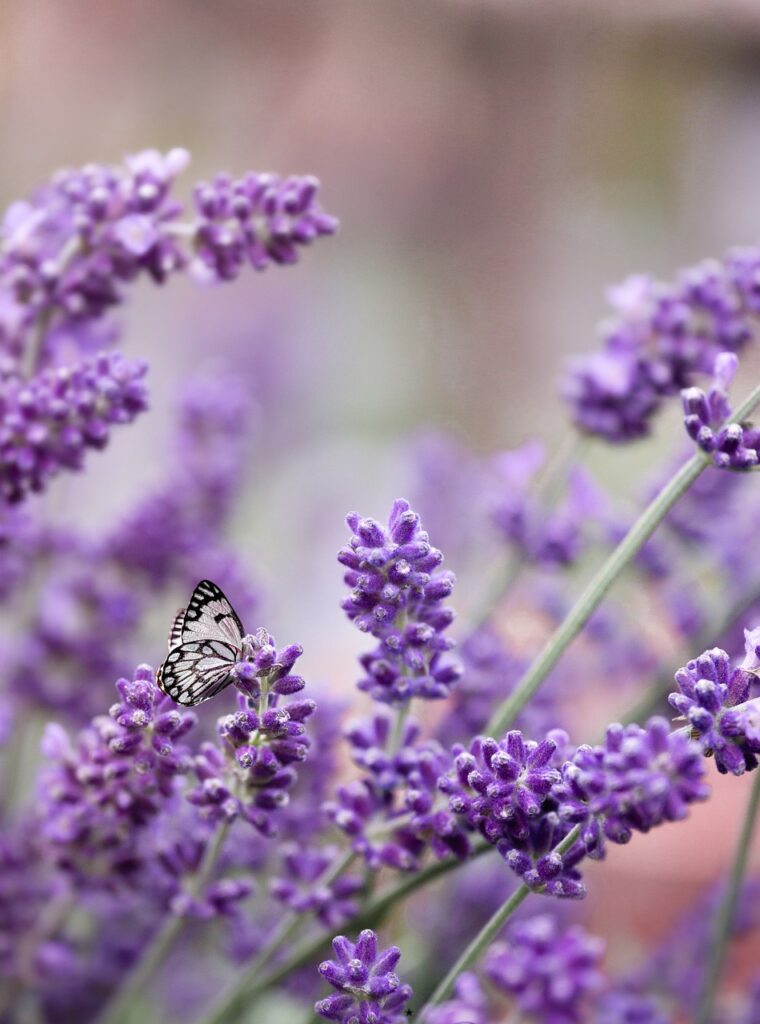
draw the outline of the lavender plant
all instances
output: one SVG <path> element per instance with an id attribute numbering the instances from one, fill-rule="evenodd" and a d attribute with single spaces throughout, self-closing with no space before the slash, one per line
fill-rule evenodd
<path id="1" fill-rule="evenodd" d="M 683 936 L 622 976 L 605 964 L 605 941 L 582 923 L 584 897 L 595 898 L 588 863 L 662 825 L 669 828 L 710 796 L 710 771 L 740 777 L 760 761 L 760 574 L 746 557 L 760 517 L 751 477 L 760 447 L 751 419 L 760 387 L 733 411 L 727 395 L 740 351 L 753 341 L 758 303 L 756 250 L 741 250 L 685 273 L 671 286 L 636 277 L 611 292 L 616 317 L 604 327 L 604 349 L 575 364 L 565 385 L 577 431 L 619 445 L 644 435 L 660 405 L 680 391 L 690 455 L 668 454 L 637 518 L 590 476 L 570 427 L 558 459 L 546 460 L 539 440 L 486 459 L 443 441 L 429 448 L 421 477 L 423 512 L 446 533 L 448 508 L 468 518 L 452 535 L 452 549 L 465 565 L 471 550 L 490 544 L 501 573 L 495 585 L 478 571 L 456 589 L 471 614 L 458 626 L 452 606 L 455 578 L 408 500 L 394 500 L 387 522 L 348 513 L 348 541 L 337 554 L 347 588 L 342 611 L 367 639 L 355 675 L 361 714 L 294 670 L 303 650 L 296 642 L 280 649 L 262 622 L 260 588 L 226 536 L 253 451 L 254 395 L 244 367 L 199 372 L 183 384 L 168 472 L 152 492 L 140 492 L 100 537 L 57 522 L 47 501 L 62 470 L 84 468 L 87 449 L 104 448 L 112 428 L 147 412 L 146 365 L 111 350 L 124 328 L 114 317 L 143 277 L 162 285 L 179 274 L 226 284 L 252 269 L 296 262 L 302 247 L 337 229 L 318 203 L 315 179 L 252 174 L 197 185 L 189 210 L 174 194 L 188 154 L 139 153 L 118 166 L 65 171 L 5 214 L 0 247 L 0 475 L 4 682 L 0 697 L 3 785 L 0 848 L 0 1020 L 125 1024 L 140 1018 L 226 1024 L 257 1018 L 399 1024 L 411 1013 L 427 1024 L 496 1024 L 496 1020 L 676 1023 L 681 1005 L 700 1023 L 757 1018 L 757 986 L 737 999 L 722 986 L 723 963 L 735 934 L 758 926 L 747 864 L 760 801 L 760 781 L 754 782 L 732 865 L 689 933 L 694 952 L 684 959 Z M 611 678 L 620 697 L 619 722 L 593 721 L 577 712 Z M 650 621 L 623 613 L 644 592 Z M 696 564 L 712 582 L 694 599 Z M 38 749 L 33 785 L 24 777 L 30 749 Z"/>

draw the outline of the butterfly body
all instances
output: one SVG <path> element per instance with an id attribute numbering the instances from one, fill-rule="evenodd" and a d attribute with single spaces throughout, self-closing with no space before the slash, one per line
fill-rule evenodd
<path id="1" fill-rule="evenodd" d="M 247 645 L 244 628 L 236 612 L 219 587 L 208 580 L 203 580 L 196 587 L 186 608 L 179 610 L 175 616 L 168 637 L 169 653 L 157 672 L 157 682 L 162 691 L 177 703 L 191 706 L 210 699 L 233 682 L 235 665 L 247 658 Z"/>

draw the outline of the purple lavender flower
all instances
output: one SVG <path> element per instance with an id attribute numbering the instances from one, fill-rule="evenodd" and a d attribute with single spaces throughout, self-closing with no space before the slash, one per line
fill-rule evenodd
<path id="1" fill-rule="evenodd" d="M 743 470 L 755 465 L 759 462 L 760 432 L 751 427 L 729 421 L 731 414 L 727 391 L 738 366 L 737 357 L 732 353 L 723 353 L 716 359 L 712 384 L 707 393 L 695 386 L 682 390 L 681 395 L 685 417 L 684 424 L 689 435 L 702 451 L 712 455 L 713 461 L 719 468 Z"/>
<path id="2" fill-rule="evenodd" d="M 270 174 L 248 174 L 237 182 L 226 175 L 219 175 L 210 183 L 202 183 L 195 189 L 195 203 L 199 220 L 192 237 L 196 255 L 192 269 L 201 280 L 226 281 L 236 279 L 247 264 L 260 271 L 272 263 L 289 264 L 297 262 L 299 247 L 309 244 L 320 236 L 331 235 L 337 231 L 338 221 L 322 211 L 317 199 L 319 183 L 316 178 L 294 176 L 283 178 Z"/>
<path id="3" fill-rule="evenodd" d="M 745 631 L 746 656 L 741 666 L 734 669 L 726 652 L 718 648 L 707 651 L 677 671 L 675 678 L 680 692 L 670 694 L 669 701 L 688 723 L 692 734 L 706 754 L 714 754 L 717 768 L 722 773 L 742 774 L 745 770 L 756 768 L 760 752 L 760 712 L 754 703 L 746 703 L 750 697 L 754 673 L 760 665 L 760 630 Z"/>
<path id="4" fill-rule="evenodd" d="M 558 747 L 563 748 L 568 740 L 565 734 L 551 735 L 540 743 L 525 740 L 519 730 L 512 730 L 499 742 L 491 738 L 477 737 L 467 751 L 458 745 L 454 747 L 455 778 L 442 777 L 438 786 L 448 795 L 451 811 L 462 816 L 494 845 L 504 838 L 524 838 L 528 834 L 529 820 L 539 815 L 547 798 L 562 777 L 554 762 Z"/>
<path id="5" fill-rule="evenodd" d="M 49 369 L 26 381 L 11 367 L 0 376 L 0 493 L 7 502 L 21 501 L 29 492 L 42 490 L 51 478 L 63 468 L 80 470 L 87 448 L 104 448 L 112 426 L 130 422 L 148 406 L 143 380 L 146 370 L 145 363 L 129 361 L 116 354 L 102 355 L 86 360 L 74 369 Z"/>
<path id="6" fill-rule="evenodd" d="M 544 447 L 538 442 L 528 442 L 520 448 L 500 455 L 495 461 L 496 474 L 499 480 L 498 491 L 492 506 L 492 519 L 504 538 L 511 543 L 524 559 L 546 566 L 569 566 L 577 560 L 588 539 L 589 526 L 604 516 L 606 502 L 599 488 L 585 471 L 578 467 L 573 468 L 568 479 L 566 497 L 554 508 L 550 510 L 535 492 L 536 479 L 546 459 Z"/>
<path id="7" fill-rule="evenodd" d="M 316 1003 L 315 1010 L 321 1017 L 344 1024 L 400 1024 L 405 1019 L 404 1008 L 412 996 L 411 986 L 401 983 L 395 969 L 401 957 L 400 949 L 393 946 L 382 952 L 378 950 L 377 936 L 370 930 L 363 930 L 354 944 L 342 935 L 332 941 L 336 959 L 325 961 L 319 965 L 319 973 L 338 992 Z"/>
<path id="8" fill-rule="evenodd" d="M 177 778 L 191 768 L 190 751 L 180 742 L 195 723 L 195 716 L 178 708 L 156 687 L 154 672 L 147 666 L 138 666 L 133 680 L 121 679 L 116 685 L 121 700 L 112 706 L 108 716 L 99 716 L 72 741 L 61 727 L 53 723 L 47 726 L 41 751 L 48 762 L 40 778 L 40 829 L 61 868 L 71 873 L 81 884 L 113 886 L 133 878 L 141 863 L 140 838 L 148 826 L 164 811 L 175 795 Z"/>
<path id="9" fill-rule="evenodd" d="M 195 770 L 199 784 L 187 795 L 190 802 L 201 808 L 209 820 L 232 820 L 240 816 L 266 835 L 273 835 L 277 826 L 272 813 L 288 804 L 288 793 L 298 777 L 293 766 L 306 758 L 310 742 L 303 725 L 317 707 L 312 699 L 300 699 L 281 704 L 280 698 L 297 694 L 305 685 L 302 678 L 291 671 L 302 650 L 297 644 L 277 651 L 273 637 L 262 629 L 243 641 L 247 654 L 233 668 L 234 682 L 240 690 L 237 712 L 218 719 L 217 731 L 221 744 L 204 743 L 195 759 Z"/>
<path id="10" fill-rule="evenodd" d="M 665 1016 L 655 1001 L 647 995 L 621 989 L 607 991 L 600 996 L 589 1019 L 592 1024 L 672 1024 L 672 1018 Z"/>
<path id="11" fill-rule="evenodd" d="M 315 885 L 326 871 L 339 857 L 338 847 L 305 847 L 294 842 L 281 846 L 280 854 L 283 873 L 270 882 L 270 891 L 274 898 L 298 914 L 313 913 L 323 925 L 329 928 L 339 927 L 358 911 L 357 895 L 365 885 L 363 879 L 356 875 L 343 875 L 328 885 Z"/>
<path id="12" fill-rule="evenodd" d="M 547 1024 L 576 1024 L 587 1019 L 590 996 L 601 987 L 603 980 L 600 967 L 605 948 L 603 941 L 578 926 L 562 928 L 553 916 L 540 915 L 514 925 L 508 929 L 503 940 L 490 948 L 483 967 L 489 980 L 501 991 L 514 998 L 521 1011 Z"/>
<path id="13" fill-rule="evenodd" d="M 731 251 L 722 263 L 711 259 L 682 273 L 674 285 L 659 284 L 645 276 L 631 277 L 607 293 L 616 315 L 602 327 L 604 350 L 575 361 L 563 388 L 577 425 L 583 430 L 620 444 L 648 434 L 650 420 L 664 398 L 690 386 L 696 373 L 711 373 L 718 353 L 739 351 L 754 335 L 754 318 L 758 310 L 756 277 L 760 259 L 757 248 Z"/>
<path id="14" fill-rule="evenodd" d="M 431 545 L 418 516 L 402 498 L 394 502 L 387 529 L 374 520 L 361 518 L 357 513 L 349 513 L 347 522 L 354 535 L 349 545 L 339 552 L 338 559 L 347 569 L 343 579 L 353 589 L 341 606 L 359 629 L 372 635 L 380 641 L 377 648 L 360 659 L 366 675 L 358 685 L 377 700 L 401 706 L 414 697 L 429 699 L 444 698 L 461 672 L 456 664 L 442 657 L 454 644 L 443 635 L 455 617 L 453 611 L 443 605 L 453 589 L 454 575 L 438 570 L 444 556 Z"/>
<path id="15" fill-rule="evenodd" d="M 521 733 L 515 729 L 499 743 L 490 738 L 476 737 L 469 751 L 455 746 L 455 771 L 439 777 L 438 788 L 449 797 L 449 811 L 469 827 L 477 830 L 496 847 L 501 856 L 527 886 L 559 897 L 580 898 L 586 893 L 576 866 L 586 853 L 582 844 L 577 843 L 562 856 L 553 849 L 572 829 L 557 816 L 554 792 L 561 779 L 560 766 L 568 738 L 561 730 L 553 730 L 542 743 L 524 740 Z"/>
<path id="16" fill-rule="evenodd" d="M 487 999 L 477 975 L 472 972 L 465 972 L 457 978 L 454 990 L 454 997 L 428 1010 L 424 1016 L 423 1024 L 489 1024 L 489 1008 Z"/>
<path id="17" fill-rule="evenodd" d="M 28 201 L 14 203 L 6 213 L 2 231 L 2 256 L 0 260 L 0 342 L 15 355 L 24 348 L 27 333 L 38 319 L 49 325 L 54 318 L 74 324 L 95 319 L 123 300 L 124 286 L 143 272 L 159 282 L 185 265 L 186 259 L 173 228 L 182 208 L 169 194 L 175 179 L 189 163 L 189 155 L 179 148 L 163 156 L 152 149 L 126 159 L 124 168 L 89 165 L 79 170 L 60 171 Z"/>
<path id="18" fill-rule="evenodd" d="M 582 745 L 562 768 L 562 783 L 556 791 L 559 802 L 559 814 L 563 821 L 583 824 L 583 841 L 590 855 L 602 856 L 605 838 L 617 843 L 627 843 L 633 831 L 646 832 L 666 821 L 674 821 L 685 817 L 689 803 L 707 798 L 709 791 L 703 780 L 704 766 L 699 746 L 682 733 L 670 731 L 669 723 L 663 718 L 652 718 L 645 728 L 634 724 L 628 726 L 612 725 L 607 729 L 604 744 L 599 746 Z"/>

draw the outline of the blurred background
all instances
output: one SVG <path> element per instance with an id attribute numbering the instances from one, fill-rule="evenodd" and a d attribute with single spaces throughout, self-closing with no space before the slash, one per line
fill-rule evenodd
<path id="1" fill-rule="evenodd" d="M 568 427 L 556 389 L 565 358 L 594 347 L 606 286 L 640 269 L 669 280 L 677 268 L 760 236 L 760 9 L 755 2 L 541 2 L 297 0 L 132 0 L 125 4 L 8 0 L 0 5 L 0 199 L 5 206 L 60 166 L 113 161 L 145 147 L 187 146 L 194 156 L 186 184 L 224 168 L 235 175 L 249 168 L 319 175 L 326 208 L 342 219 L 341 235 L 306 254 L 299 266 L 205 292 L 180 279 L 164 292 L 142 284 L 128 315 L 124 349 L 150 360 L 154 410 L 91 462 L 85 479 L 58 481 L 49 498 L 58 515 L 101 527 L 136 492 L 161 479 L 173 400 L 184 376 L 210 359 L 244 362 L 264 397 L 270 389 L 283 415 L 261 414 L 259 454 L 235 530 L 238 546 L 266 591 L 267 624 L 283 642 L 304 642 L 304 671 L 347 691 L 356 675 L 353 657 L 363 645 L 337 610 L 343 586 L 333 553 L 344 540 L 342 517 L 350 507 L 381 518 L 393 497 L 415 487 L 408 442 L 433 427 L 448 430 L 479 451 L 513 446 L 536 434 L 554 446 Z M 691 822 L 613 852 L 607 865 L 591 874 L 594 924 L 624 950 L 632 935 L 661 932 L 727 858 L 746 791 L 742 780 L 721 779 L 714 802 L 695 811 Z M 598 456 L 602 471 L 634 493 L 649 447 Z M 457 603 L 473 606 L 481 595 L 465 589 Z M 642 902 L 640 883 L 645 877 L 653 900 Z"/>

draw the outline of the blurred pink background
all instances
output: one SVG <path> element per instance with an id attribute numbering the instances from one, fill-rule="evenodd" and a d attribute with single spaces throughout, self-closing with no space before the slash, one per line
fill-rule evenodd
<path id="1" fill-rule="evenodd" d="M 238 529 L 240 548 L 270 588 L 273 631 L 304 640 L 310 673 L 348 688 L 361 642 L 336 611 L 342 588 L 333 553 L 343 540 L 342 515 L 351 507 L 378 515 L 410 482 L 401 442 L 430 423 L 457 432 L 479 449 L 513 445 L 536 433 L 554 444 L 566 422 L 555 388 L 566 355 L 593 347 L 605 286 L 638 269 L 669 279 L 677 267 L 760 237 L 760 8 L 753 2 L 437 2 L 335 0 L 60 2 L 56 0 L 8 0 L 0 6 L 0 197 L 5 205 L 61 165 L 112 161 L 143 147 L 187 146 L 195 157 L 187 183 L 220 169 L 316 173 L 323 181 L 325 206 L 343 220 L 340 237 L 309 252 L 296 270 L 244 277 L 231 289 L 200 293 L 184 281 L 163 293 L 144 285 L 129 319 L 125 348 L 152 361 L 154 413 L 115 441 L 111 455 L 91 463 L 86 504 L 75 481 L 56 490 L 60 514 L 101 522 L 163 469 L 155 453 L 165 434 L 177 379 L 210 352 L 227 351 L 267 373 L 279 354 L 295 416 L 281 437 L 265 437 L 275 451 L 263 482 L 255 481 Z M 727 859 L 746 796 L 745 780 L 720 779 L 711 804 L 695 809 L 691 821 L 615 851 L 591 876 L 593 924 L 622 948 L 660 931 Z M 609 477 L 628 481 L 649 460 L 647 446 L 600 460 Z M 311 564 L 326 567 L 318 579 L 293 562 L 293 545 L 308 542 Z M 757 960 L 760 940 L 743 954 Z"/>

